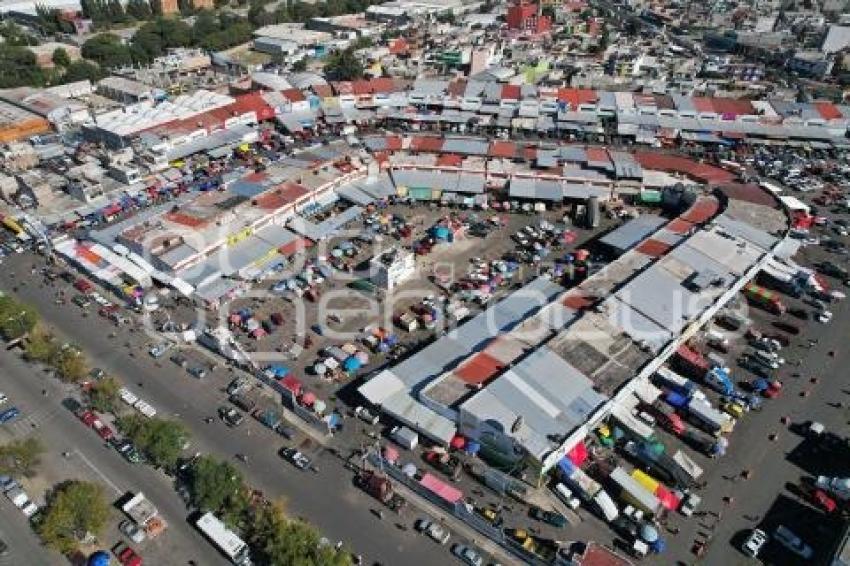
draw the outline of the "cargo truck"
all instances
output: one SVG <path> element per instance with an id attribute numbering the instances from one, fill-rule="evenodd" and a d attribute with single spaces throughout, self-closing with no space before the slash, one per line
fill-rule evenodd
<path id="1" fill-rule="evenodd" d="M 157 508 L 148 500 L 141 491 L 129 500 L 122 507 L 122 511 L 139 527 L 144 529 L 148 538 L 154 538 L 163 532 L 167 526 L 166 522 L 160 517 Z"/>
<path id="2" fill-rule="evenodd" d="M 601 485 L 582 470 L 576 466 L 571 466 L 566 463 L 560 467 L 561 479 L 590 510 L 608 522 L 616 520 L 619 514 L 618 508 L 611 498 Z"/>
<path id="3" fill-rule="evenodd" d="M 651 517 L 660 514 L 663 509 L 661 502 L 655 495 L 651 493 L 621 467 L 617 467 L 610 474 L 609 479 L 616 488 L 619 489 L 619 495 L 622 500 L 640 510 Z"/>
<path id="4" fill-rule="evenodd" d="M 691 399 L 687 406 L 687 415 L 693 422 L 707 432 L 713 435 L 718 436 L 732 431 L 734 427 L 734 420 L 731 416 L 716 409 L 709 402 L 699 399 Z"/>
<path id="5" fill-rule="evenodd" d="M 684 395 L 690 397 L 693 392 L 696 388 L 696 384 L 687 378 L 666 367 L 662 366 L 656 372 L 656 377 L 655 382 L 662 387 L 675 391 Z"/>
<path id="6" fill-rule="evenodd" d="M 710 387 L 723 395 L 731 395 L 734 391 L 734 386 L 730 375 L 730 371 L 728 367 L 714 367 L 705 374 L 704 382 Z"/>
<path id="7" fill-rule="evenodd" d="M 686 345 L 681 345 L 677 350 L 673 359 L 674 369 L 688 376 L 701 380 L 710 368 L 710 364 L 703 355 L 696 350 Z"/>
<path id="8" fill-rule="evenodd" d="M 782 315 L 786 312 L 786 307 L 779 296 L 774 292 L 753 283 L 749 283 L 743 288 L 742 292 L 750 303 L 760 307 L 775 315 Z"/>
<path id="9" fill-rule="evenodd" d="M 681 489 L 692 488 L 695 484 L 694 479 L 688 471 L 683 469 L 674 458 L 667 455 L 664 445 L 659 442 L 635 442 L 629 441 L 624 446 L 624 450 L 639 466 L 643 467 L 666 484 Z"/>

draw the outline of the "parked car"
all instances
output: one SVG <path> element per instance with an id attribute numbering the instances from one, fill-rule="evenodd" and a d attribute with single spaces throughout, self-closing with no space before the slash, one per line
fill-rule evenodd
<path id="1" fill-rule="evenodd" d="M 774 532 L 774 537 L 776 541 L 789 550 L 805 560 L 810 560 L 814 553 L 811 547 L 804 542 L 792 531 L 783 525 L 779 525 Z"/>
<path id="2" fill-rule="evenodd" d="M 131 548 L 127 545 L 123 543 L 120 543 L 113 548 L 113 552 L 123 566 L 142 566 L 143 562 L 141 557 Z"/>
<path id="3" fill-rule="evenodd" d="M 768 540 L 768 536 L 762 529 L 754 529 L 752 532 L 742 545 L 742 551 L 747 555 L 754 558 L 758 557 L 761 550 Z"/>
<path id="4" fill-rule="evenodd" d="M 227 389 L 227 395 L 233 395 L 239 393 L 240 391 L 248 386 L 249 382 L 248 378 L 242 377 L 238 377 L 233 380 L 228 384 Z"/>
<path id="5" fill-rule="evenodd" d="M 20 415 L 20 410 L 16 407 L 12 407 L 0 413 L 0 424 L 4 424 L 9 422 L 16 418 Z"/>
<path id="6" fill-rule="evenodd" d="M 156 345 L 155 345 L 149 349 L 149 355 L 155 358 L 159 358 L 163 356 L 173 345 L 170 343 L 161 343 Z"/>
<path id="7" fill-rule="evenodd" d="M 171 356 L 170 360 L 177 365 L 182 368 L 186 368 L 188 361 L 186 357 L 179 353 Z"/>
<path id="8" fill-rule="evenodd" d="M 285 447 L 280 450 L 280 456 L 287 460 L 300 470 L 305 470 L 309 467 L 311 463 L 310 459 L 295 448 Z"/>
<path id="9" fill-rule="evenodd" d="M 559 528 L 563 527 L 567 525 L 567 519 L 559 513 L 552 511 L 546 510 L 532 504 L 530 511 L 530 514 L 533 519 L 538 520 Z"/>
<path id="10" fill-rule="evenodd" d="M 238 411 L 232 407 L 221 406 L 218 410 L 219 417 L 230 427 L 238 427 L 244 420 L 244 416 Z"/>
<path id="11" fill-rule="evenodd" d="M 452 553 L 464 562 L 470 566 L 483 566 L 483 558 L 478 550 L 470 546 L 458 544 L 452 547 Z"/>
<path id="12" fill-rule="evenodd" d="M 372 413 L 368 408 L 361 406 L 357 406 L 354 411 L 355 415 L 363 421 L 369 424 L 374 425 L 378 424 L 379 420 L 379 415 Z"/>
<path id="13" fill-rule="evenodd" d="M 204 368 L 199 366 L 191 367 L 187 370 L 189 374 L 198 379 L 204 379 L 207 375 L 207 370 Z"/>
<path id="14" fill-rule="evenodd" d="M 133 521 L 125 520 L 119 524 L 119 531 L 134 543 L 139 544 L 145 541 L 147 537 L 145 530 L 137 525 Z"/>
<path id="15" fill-rule="evenodd" d="M 420 532 L 424 533 L 436 542 L 443 545 L 447 543 L 450 538 L 450 533 L 445 527 L 429 519 L 418 519 L 414 527 Z"/>

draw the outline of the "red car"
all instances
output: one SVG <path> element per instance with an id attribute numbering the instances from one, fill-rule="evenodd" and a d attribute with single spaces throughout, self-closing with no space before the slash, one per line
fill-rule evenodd
<path id="1" fill-rule="evenodd" d="M 90 427 L 98 420 L 96 415 L 91 411 L 86 409 L 80 416 L 80 420 L 85 424 Z"/>
<path id="2" fill-rule="evenodd" d="M 772 399 L 777 397 L 781 394 L 782 386 L 781 382 L 775 381 L 769 381 L 768 388 L 762 391 L 762 395 L 767 398 L 771 398 Z"/>
<path id="3" fill-rule="evenodd" d="M 114 435 L 113 431 L 108 425 L 101 423 L 101 425 L 95 429 L 97 433 L 103 440 L 107 441 L 111 439 Z"/>
<path id="4" fill-rule="evenodd" d="M 823 491 L 819 489 L 815 489 L 812 493 L 812 499 L 814 504 L 826 513 L 833 513 L 836 509 L 837 505 L 835 501 Z"/>
<path id="5" fill-rule="evenodd" d="M 106 306 L 102 307 L 98 310 L 98 314 L 103 317 L 109 317 L 113 313 L 117 312 L 119 308 L 117 305 Z"/>
<path id="6" fill-rule="evenodd" d="M 141 557 L 130 547 L 123 543 L 119 543 L 113 550 L 120 563 L 125 566 L 142 566 L 143 562 Z"/>

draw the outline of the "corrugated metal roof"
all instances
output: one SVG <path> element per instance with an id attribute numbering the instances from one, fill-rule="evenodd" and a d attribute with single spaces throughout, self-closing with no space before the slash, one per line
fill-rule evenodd
<path id="1" fill-rule="evenodd" d="M 611 248 L 617 253 L 622 253 L 634 247 L 664 224 L 666 220 L 658 216 L 650 214 L 645 214 L 627 222 L 604 236 L 600 240 L 601 243 Z"/>

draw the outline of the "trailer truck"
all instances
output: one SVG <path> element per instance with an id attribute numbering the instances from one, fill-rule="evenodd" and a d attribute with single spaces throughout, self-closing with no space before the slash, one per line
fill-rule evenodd
<path id="1" fill-rule="evenodd" d="M 749 283 L 743 287 L 742 292 L 750 303 L 761 307 L 773 314 L 777 315 L 781 315 L 785 313 L 786 307 L 779 296 L 775 292 L 753 283 Z"/>
<path id="2" fill-rule="evenodd" d="M 715 436 L 731 432 L 734 427 L 734 419 L 729 415 L 718 410 L 711 405 L 708 401 L 694 398 L 690 400 L 687 406 L 687 415 L 693 422 L 707 432 Z"/>
<path id="3" fill-rule="evenodd" d="M 601 485 L 575 465 L 567 468 L 561 466 L 561 476 L 563 481 L 578 497 L 586 506 L 606 521 L 611 522 L 617 519 L 619 512 L 616 505 Z"/>
<path id="4" fill-rule="evenodd" d="M 619 496 L 626 502 L 641 510 L 646 514 L 650 516 L 655 516 L 662 512 L 663 507 L 660 501 L 655 495 L 651 493 L 621 467 L 617 467 L 611 473 L 609 478 L 612 483 L 619 491 Z"/>

